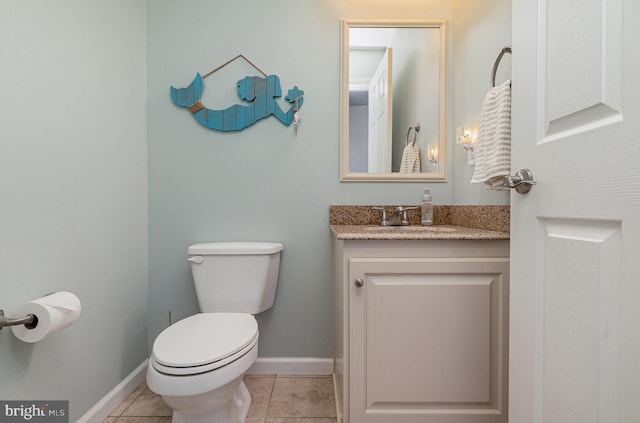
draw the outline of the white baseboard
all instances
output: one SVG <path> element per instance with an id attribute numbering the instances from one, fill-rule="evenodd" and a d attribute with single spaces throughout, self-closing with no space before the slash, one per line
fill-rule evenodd
<path id="1" fill-rule="evenodd" d="M 126 399 L 128 395 L 136 389 L 145 378 L 148 360 L 145 360 L 131 373 L 95 405 L 76 422 L 79 423 L 101 423 L 120 403 Z"/>
<path id="2" fill-rule="evenodd" d="M 343 400 L 340 398 L 342 387 L 338 385 L 338 378 L 336 373 L 333 373 L 332 377 L 333 381 L 334 391 L 334 397 L 336 412 L 336 423 L 342 423 L 343 419 L 342 415 L 343 411 L 341 404 Z"/>
<path id="3" fill-rule="evenodd" d="M 252 375 L 269 374 L 292 375 L 317 375 L 330 376 L 333 372 L 333 360 L 329 358 L 285 358 L 281 357 L 273 358 L 263 358 L 259 357 L 253 365 L 248 369 L 247 374 Z"/>

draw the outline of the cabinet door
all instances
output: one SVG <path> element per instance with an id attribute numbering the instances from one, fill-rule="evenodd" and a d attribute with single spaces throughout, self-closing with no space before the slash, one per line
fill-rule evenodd
<path id="1" fill-rule="evenodd" d="M 350 287 L 350 423 L 378 422 L 465 423 L 502 423 L 507 421 L 508 317 L 508 259 L 404 258 L 381 259 L 377 258 L 353 258 L 349 260 Z"/>

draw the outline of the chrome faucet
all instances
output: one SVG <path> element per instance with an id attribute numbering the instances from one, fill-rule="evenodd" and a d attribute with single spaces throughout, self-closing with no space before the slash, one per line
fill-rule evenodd
<path id="1" fill-rule="evenodd" d="M 372 210 L 381 211 L 382 213 L 380 224 L 380 226 L 405 226 L 410 225 L 408 218 L 407 211 L 418 210 L 418 207 L 402 207 L 400 206 L 395 208 L 390 219 L 388 219 L 386 211 L 383 207 L 372 207 Z"/>

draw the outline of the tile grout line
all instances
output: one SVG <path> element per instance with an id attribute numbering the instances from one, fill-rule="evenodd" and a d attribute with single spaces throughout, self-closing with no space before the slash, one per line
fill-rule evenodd
<path id="1" fill-rule="evenodd" d="M 127 396 L 123 402 L 129 400 L 130 398 L 129 404 L 117 414 L 116 415 L 112 414 L 108 414 L 110 415 L 106 418 L 112 417 L 116 417 L 116 422 L 123 416 L 126 411 L 140 396 L 144 392 L 144 388 L 140 388 L 145 382 L 143 381 L 136 387 L 132 393 Z M 135 391 L 140 391 L 133 397 L 130 396 L 135 393 Z"/>
<path id="2" fill-rule="evenodd" d="M 118 420 L 125 415 L 126 412 L 142 394 L 146 388 L 146 385 L 145 388 L 141 389 L 139 389 L 139 393 L 133 398 L 132 399 L 128 405 L 122 411 L 118 417 L 115 423 L 118 423 Z"/>
<path id="3" fill-rule="evenodd" d="M 270 413 L 273 396 L 275 385 L 276 380 L 279 376 L 275 373 L 271 387 L 267 404 L 267 408 L 265 414 L 264 421 L 265 423 L 268 417 L 269 419 L 269 413 Z"/>

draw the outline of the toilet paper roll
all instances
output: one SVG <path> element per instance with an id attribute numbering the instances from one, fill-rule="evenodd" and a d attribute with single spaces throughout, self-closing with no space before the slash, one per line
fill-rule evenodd
<path id="1" fill-rule="evenodd" d="M 32 343 L 40 341 L 51 334 L 61 330 L 71 325 L 78 319 L 81 309 L 81 304 L 79 300 L 72 292 L 59 291 L 42 297 L 24 304 L 13 313 L 17 317 L 21 317 L 32 313 L 37 319 L 37 323 L 35 327 L 31 329 L 24 325 L 12 326 L 12 331 L 17 338 L 25 342 Z"/>

